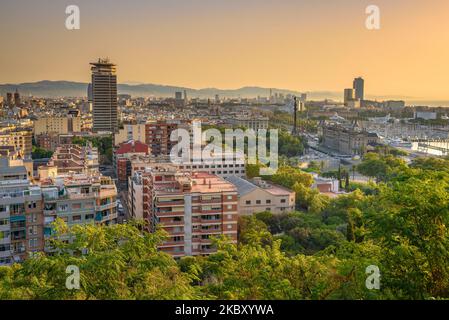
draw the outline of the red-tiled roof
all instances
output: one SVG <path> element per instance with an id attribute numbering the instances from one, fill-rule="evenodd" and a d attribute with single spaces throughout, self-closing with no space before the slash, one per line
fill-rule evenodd
<path id="1" fill-rule="evenodd" d="M 120 144 L 118 149 L 116 150 L 116 154 L 136 153 L 144 153 L 148 154 L 149 149 L 147 145 L 139 141 L 131 141 L 124 143 Z"/>

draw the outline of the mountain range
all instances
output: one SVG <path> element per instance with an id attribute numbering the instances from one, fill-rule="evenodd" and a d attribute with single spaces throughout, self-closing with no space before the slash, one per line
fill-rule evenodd
<path id="1" fill-rule="evenodd" d="M 189 98 L 213 98 L 217 93 L 220 97 L 233 98 L 253 98 L 259 96 L 264 97 L 268 97 L 270 92 L 270 88 L 266 88 L 251 86 L 234 89 L 225 89 L 211 88 L 195 89 L 184 87 L 166 85 L 150 84 L 118 84 L 118 94 L 129 94 L 134 97 L 146 97 L 150 96 L 161 97 L 174 97 L 176 91 L 186 91 Z M 22 96 L 48 97 L 52 98 L 63 97 L 87 97 L 87 91 L 88 83 L 65 81 L 51 81 L 45 80 L 43 81 L 15 84 L 0 84 L 0 95 L 5 96 L 7 92 L 13 92 L 17 89 Z M 309 98 L 316 99 L 326 98 L 333 99 L 340 99 L 341 94 L 337 92 L 325 91 L 320 92 L 308 92 Z M 271 88 L 272 93 L 300 95 L 301 92 L 284 89 Z"/>

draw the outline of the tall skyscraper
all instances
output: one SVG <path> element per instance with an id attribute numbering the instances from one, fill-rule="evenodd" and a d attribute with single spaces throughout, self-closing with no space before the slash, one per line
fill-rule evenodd
<path id="1" fill-rule="evenodd" d="M 93 118 L 93 132 L 105 131 L 116 132 L 118 129 L 117 104 L 117 86 L 116 65 L 111 63 L 108 59 L 98 59 L 98 62 L 91 63 L 92 79 Z"/>
<path id="2" fill-rule="evenodd" d="M 353 88 L 355 91 L 355 99 L 358 100 L 364 100 L 364 79 L 360 77 L 356 78 L 355 78 L 353 82 Z"/>

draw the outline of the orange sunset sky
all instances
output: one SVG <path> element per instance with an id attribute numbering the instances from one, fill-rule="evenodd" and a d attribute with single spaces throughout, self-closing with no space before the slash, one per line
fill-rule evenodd
<path id="1" fill-rule="evenodd" d="M 118 65 L 119 82 L 137 82 L 176 85 L 194 88 L 215 87 L 224 89 L 251 86 L 282 88 L 303 91 L 321 90 L 340 91 L 352 85 L 352 79 L 357 76 L 365 77 L 367 95 L 406 97 L 417 99 L 449 99 L 449 1 L 445 0 L 294 0 L 93 0 L 64 1 L 42 0 L 0 0 L 0 36 L 3 44 L 0 53 L 0 83 L 15 83 L 48 80 L 90 81 L 89 62 L 100 56 L 107 56 Z M 365 29 L 365 8 L 371 4 L 379 5 L 381 12 L 381 30 L 373 31 Z M 65 6 L 77 4 L 81 12 L 81 29 L 69 31 L 65 27 Z"/>

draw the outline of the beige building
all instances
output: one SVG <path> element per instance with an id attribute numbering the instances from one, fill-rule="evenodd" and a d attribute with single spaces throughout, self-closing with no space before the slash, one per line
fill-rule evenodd
<path id="1" fill-rule="evenodd" d="M 278 213 L 294 211 L 295 207 L 295 192 L 285 188 L 276 185 L 270 184 L 260 178 L 255 178 L 253 182 L 234 176 L 230 176 L 225 179 L 237 187 L 239 198 L 238 206 L 240 215 L 251 215 L 260 212 L 269 211 L 273 213 Z"/>
<path id="2" fill-rule="evenodd" d="M 52 133 L 62 134 L 66 134 L 74 132 L 81 132 L 81 117 L 73 117 L 69 116 L 67 117 L 43 117 L 38 119 L 34 121 L 34 131 L 35 135 L 45 134 Z"/>
<path id="3" fill-rule="evenodd" d="M 114 141 L 115 145 L 130 141 L 130 140 L 139 141 L 145 143 L 145 124 L 125 124 L 123 128 L 124 129 L 119 129 L 118 133 L 115 134 L 115 139 Z"/>
<path id="4" fill-rule="evenodd" d="M 0 146 L 13 146 L 20 152 L 22 156 L 30 157 L 32 152 L 32 131 L 8 131 L 10 132 L 0 133 Z"/>

